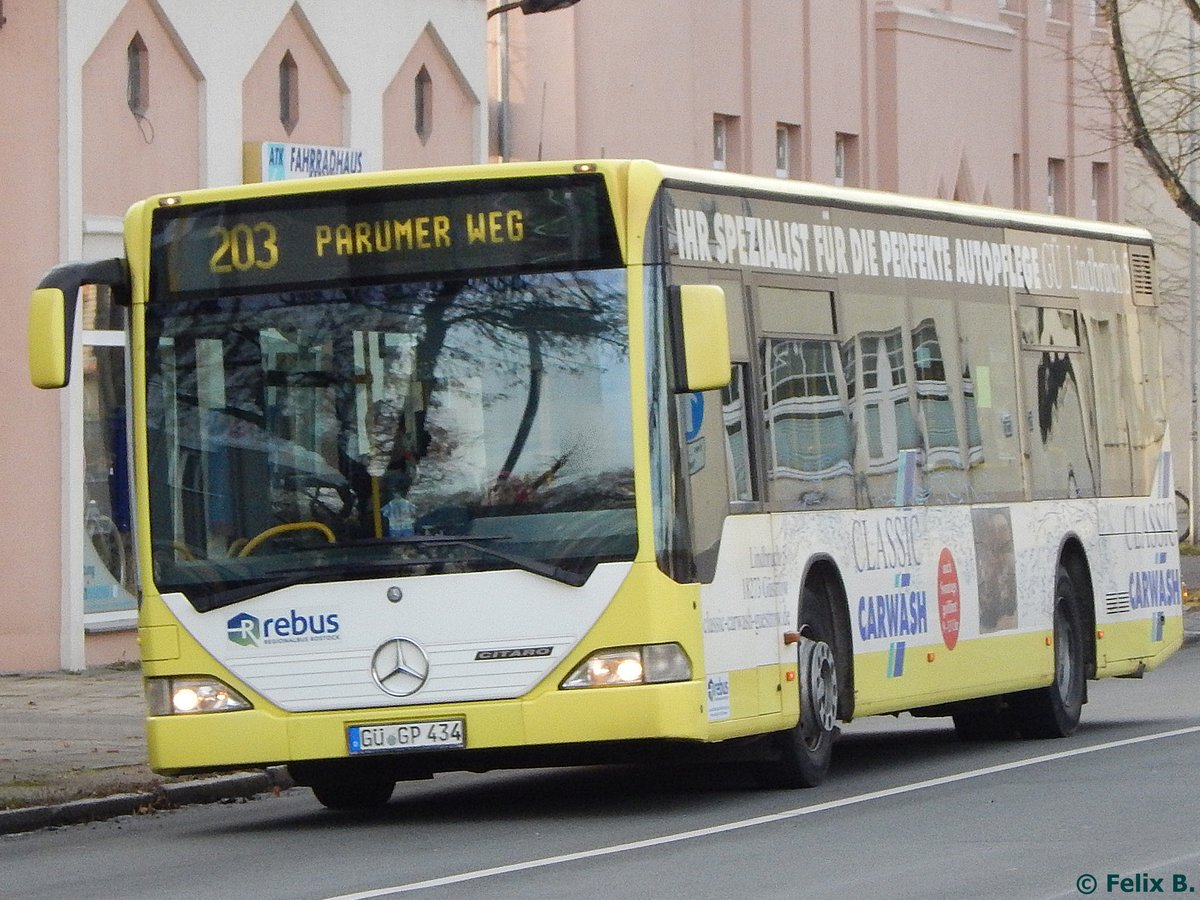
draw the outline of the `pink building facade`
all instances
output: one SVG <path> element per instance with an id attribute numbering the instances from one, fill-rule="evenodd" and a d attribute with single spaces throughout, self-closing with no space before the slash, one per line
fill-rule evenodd
<path id="1" fill-rule="evenodd" d="M 187 0 L 3 0 L 0 10 L 0 78 L 11 88 L 0 97 L 0 182 L 4 195 L 0 237 L 10 249 L 0 280 L 12 328 L 0 333 L 0 394 L 7 426 L 0 434 L 0 586 L 0 672 L 82 667 L 136 658 L 135 593 L 120 471 L 124 351 L 120 314 L 101 297 L 86 296 L 72 388 L 42 393 L 27 385 L 25 323 L 28 296 L 40 276 L 59 261 L 121 254 L 121 215 L 144 194 L 257 179 L 255 149 L 265 141 L 352 149 L 373 169 L 501 159 L 635 157 L 1111 219 L 1121 208 L 1120 154 L 1109 137 L 1115 121 L 1093 85 L 1104 34 L 1094 25 L 1091 0 L 936 0 L 922 4 L 867 0 L 590 0 L 544 15 L 485 15 L 498 0 L 259 0 L 249 5 Z"/>
<path id="2" fill-rule="evenodd" d="M 1096 85 L 1097 69 L 1103 69 L 1105 36 L 1089 0 L 944 0 L 922 4 L 874 0 L 583 0 L 575 6 L 546 16 L 509 15 L 507 42 L 492 36 L 498 51 L 507 43 L 507 102 L 497 102 L 508 114 L 508 156 L 515 159 L 644 156 L 675 163 L 792 177 L 1097 218 L 1112 218 L 1120 208 L 1120 153 L 1111 138 L 1115 121 Z M 505 97 L 500 62 L 493 66 L 493 97 Z"/>
<path id="3" fill-rule="evenodd" d="M 28 382 L 25 326 L 29 295 L 44 272 L 61 261 L 122 255 L 122 216 L 131 203 L 149 194 L 270 177 L 250 164 L 263 142 L 350 149 L 365 169 L 482 161 L 487 155 L 485 0 L 256 0 L 251 4 L 218 4 L 191 0 L 6 0 L 0 6 L 0 122 L 1 239 L 8 248 L 0 282 L 10 327 L 0 332 L 0 393 L 5 427 L 0 434 L 0 586 L 0 672 L 69 669 L 136 659 L 136 602 L 122 428 L 125 407 L 123 313 L 100 295 L 84 292 L 71 387 L 63 392 L 37 392 Z M 422 91 L 422 121 L 416 121 L 414 95 Z"/>

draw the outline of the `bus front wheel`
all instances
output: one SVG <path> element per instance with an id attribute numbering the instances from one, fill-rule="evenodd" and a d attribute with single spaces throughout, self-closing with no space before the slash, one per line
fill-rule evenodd
<path id="1" fill-rule="evenodd" d="M 315 779 L 310 786 L 318 801 L 327 808 L 333 810 L 362 810 L 378 808 L 386 804 L 392 795 L 395 785 L 394 781 L 381 778 L 357 779 L 353 781 L 329 778 Z"/>
<path id="2" fill-rule="evenodd" d="M 799 651 L 800 719 L 796 726 L 775 736 L 773 757 L 758 764 L 757 773 L 759 781 L 769 787 L 804 788 L 818 786 L 828 774 L 834 742 L 838 732 L 836 725 L 839 699 L 838 666 L 834 651 L 834 629 L 830 607 L 825 596 L 806 585 L 801 608 L 802 627 Z"/>

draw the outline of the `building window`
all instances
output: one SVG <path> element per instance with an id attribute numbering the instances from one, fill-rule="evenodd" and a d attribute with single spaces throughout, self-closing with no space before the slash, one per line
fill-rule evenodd
<path id="1" fill-rule="evenodd" d="M 127 48 L 127 100 L 129 108 L 135 116 L 143 116 L 147 113 L 149 104 L 149 79 L 148 50 L 140 34 L 136 33 Z"/>
<path id="2" fill-rule="evenodd" d="M 1093 163 L 1091 170 L 1091 207 L 1092 217 L 1098 220 L 1107 221 L 1112 219 L 1111 198 L 1111 183 L 1109 165 L 1105 163 Z"/>
<path id="3" fill-rule="evenodd" d="M 1025 199 L 1023 187 L 1023 177 L 1022 158 L 1020 154 L 1012 154 L 1012 207 L 1020 209 L 1025 207 Z"/>
<path id="4" fill-rule="evenodd" d="M 415 79 L 414 84 L 415 115 L 414 120 L 415 131 L 423 142 L 428 140 L 432 130 L 433 102 L 432 80 L 426 67 L 422 66 Z"/>
<path id="5" fill-rule="evenodd" d="M 1052 19 L 1061 20 L 1065 19 L 1066 15 L 1065 4 L 1064 0 L 1045 0 L 1045 11 L 1048 18 Z"/>
<path id="6" fill-rule="evenodd" d="M 1047 210 L 1051 213 L 1066 213 L 1066 165 L 1063 159 L 1050 158 L 1048 162 L 1047 177 Z"/>
<path id="7" fill-rule="evenodd" d="M 717 169 L 739 171 L 741 167 L 740 148 L 740 120 L 737 116 L 715 115 L 713 122 L 713 167 Z"/>
<path id="8" fill-rule="evenodd" d="M 775 156 L 776 160 L 775 173 L 779 178 L 800 178 L 799 164 L 800 130 L 799 126 L 779 123 L 776 127 Z"/>
<path id="9" fill-rule="evenodd" d="M 715 116 L 713 122 L 713 168 L 723 170 L 727 168 L 728 143 L 728 124 L 726 118 L 722 116 Z"/>
<path id="10" fill-rule="evenodd" d="M 838 133 L 835 136 L 834 161 L 834 184 L 840 186 L 859 186 L 859 177 L 858 140 L 857 135 Z"/>
<path id="11" fill-rule="evenodd" d="M 279 65 L 279 82 L 280 120 L 288 134 L 292 132 L 298 123 L 299 113 L 299 80 L 298 67 L 291 53 L 286 51 Z"/>

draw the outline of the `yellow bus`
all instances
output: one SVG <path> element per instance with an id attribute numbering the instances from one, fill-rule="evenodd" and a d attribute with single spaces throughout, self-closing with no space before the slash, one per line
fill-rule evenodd
<path id="1" fill-rule="evenodd" d="M 1068 736 L 1078 724 L 1089 678 L 1142 675 L 1182 645 L 1180 577 L 1151 236 L 1139 228 L 629 160 L 406 170 L 152 196 L 125 217 L 125 258 L 57 267 L 32 295 L 30 375 L 41 388 L 66 384 L 77 291 L 92 283 L 128 306 L 140 637 L 151 767 L 165 775 L 282 763 L 329 808 L 384 804 L 398 782 L 442 771 L 684 757 L 738 760 L 771 786 L 812 786 L 826 776 L 839 722 L 887 712 L 950 717 L 964 739 Z"/>

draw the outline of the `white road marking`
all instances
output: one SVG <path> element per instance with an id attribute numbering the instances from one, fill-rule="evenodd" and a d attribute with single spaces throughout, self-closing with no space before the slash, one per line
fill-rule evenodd
<path id="1" fill-rule="evenodd" d="M 327 900 L 366 900 L 541 868 L 576 861 L 601 857 L 701 838 L 777 822 L 891 797 L 1082 755 L 1200 732 L 1200 725 L 1104 743 L 991 766 L 817 804 L 727 823 L 658 837 L 467 872 L 416 882 L 327 898 Z"/>

